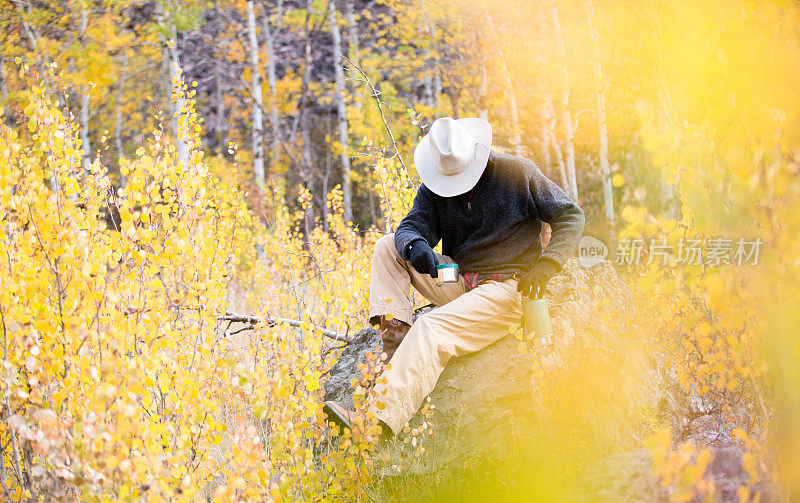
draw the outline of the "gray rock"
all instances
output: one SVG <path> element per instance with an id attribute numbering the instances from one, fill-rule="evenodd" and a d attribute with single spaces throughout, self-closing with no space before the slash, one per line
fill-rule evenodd
<path id="1" fill-rule="evenodd" d="M 644 449 L 639 449 L 607 456 L 588 469 L 580 481 L 575 492 L 568 500 L 582 502 L 605 501 L 618 503 L 651 502 L 665 502 L 669 500 L 669 493 L 660 486 L 658 479 L 652 474 L 652 461 L 650 452 Z"/>
<path id="2" fill-rule="evenodd" d="M 429 501 L 431 495 L 445 495 L 465 489 L 458 477 L 465 477 L 471 484 L 485 476 L 501 477 L 487 480 L 486 493 L 503 501 L 502 485 L 511 494 L 523 494 L 553 483 L 530 469 L 530 463 L 546 463 L 547 455 L 532 437 L 523 433 L 538 429 L 534 392 L 536 388 L 532 371 L 533 347 L 528 341 L 528 352 L 519 352 L 519 341 L 509 335 L 480 351 L 460 358 L 451 358 L 429 398 L 436 409 L 431 418 L 418 413 L 410 422 L 411 428 L 418 428 L 423 421 L 434 423 L 433 436 L 420 440 L 428 452 L 417 461 L 408 435 L 403 435 L 383 453 L 385 479 L 387 494 L 405 486 L 404 477 L 424 476 L 415 483 L 427 484 L 419 499 Z M 596 312 L 612 310 L 611 316 L 622 329 L 631 318 L 631 292 L 607 262 L 584 270 L 573 260 L 549 286 L 556 345 L 547 358 L 550 365 L 560 365 L 568 363 L 570 343 L 586 337 L 598 337 Z M 558 489 L 557 499 L 565 501 L 654 502 L 669 501 L 669 488 L 663 488 L 652 473 L 650 452 L 645 449 L 626 450 L 611 454 L 591 463 L 581 477 Z M 741 466 L 742 454 L 735 446 L 714 444 L 708 440 L 721 436 L 729 438 L 716 422 L 698 423 L 694 437 L 702 446 L 711 444 L 714 456 L 706 475 L 714 480 L 719 501 L 736 501 L 736 490 L 749 479 Z M 382 349 L 379 334 L 369 327 L 358 332 L 332 368 L 325 384 L 325 399 L 336 399 L 352 409 L 352 379 L 360 377 L 359 363 L 367 363 L 367 353 L 377 354 Z M 763 501 L 776 501 L 775 487 L 763 484 L 756 488 Z M 478 496 L 476 501 L 486 501 L 485 496 Z"/>
<path id="3" fill-rule="evenodd" d="M 351 384 L 352 378 L 361 379 L 359 364 L 367 364 L 367 354 L 379 354 L 382 346 L 379 333 L 371 327 L 366 327 L 354 335 L 353 341 L 344 348 L 339 358 L 329 371 L 329 376 L 325 382 L 325 400 L 334 400 L 341 403 L 348 409 L 353 409 L 353 389 Z"/>
<path id="4" fill-rule="evenodd" d="M 436 441 L 429 444 L 430 449 L 423 471 L 435 470 L 452 459 L 463 457 L 470 451 L 483 448 L 500 449 L 509 442 L 509 428 L 520 428 L 533 419 L 519 413 L 531 408 L 533 387 L 532 352 L 520 353 L 518 339 L 509 335 L 478 352 L 450 360 L 429 398 L 435 407 L 434 417 Z M 606 263 L 586 271 L 573 261 L 566 267 L 564 272 L 551 282 L 551 311 L 557 336 L 568 338 L 573 327 L 592 322 L 581 307 L 581 290 L 591 286 L 591 281 L 613 275 L 613 268 Z M 358 332 L 331 369 L 325 384 L 325 400 L 334 399 L 352 409 L 352 380 L 361 376 L 358 364 L 368 362 L 367 353 L 377 354 L 381 349 L 380 335 L 372 328 L 368 327 Z M 418 426 L 427 418 L 418 413 L 409 423 L 412 428 Z M 416 313 L 414 317 L 426 312 L 429 308 Z M 472 443 L 469 438 L 481 440 Z"/>
<path id="5" fill-rule="evenodd" d="M 440 432 L 451 433 L 458 429 L 461 433 L 472 434 L 501 425 L 509 420 L 513 410 L 519 410 L 522 403 L 531 401 L 532 377 L 530 354 L 520 354 L 517 349 L 518 341 L 512 336 L 508 336 L 480 351 L 463 357 L 451 359 L 430 396 L 431 402 L 436 407 L 435 420 Z M 381 347 L 380 335 L 371 326 L 358 332 L 331 369 L 325 384 L 325 399 L 337 401 L 352 409 L 352 379 L 361 377 L 360 364 L 368 363 L 367 353 L 379 354 Z M 413 426 L 420 424 L 424 418 L 420 414 L 409 422 Z M 425 312 L 431 308 L 424 308 L 415 314 L 415 318 Z M 487 417 L 491 419 L 490 425 L 486 423 Z"/>

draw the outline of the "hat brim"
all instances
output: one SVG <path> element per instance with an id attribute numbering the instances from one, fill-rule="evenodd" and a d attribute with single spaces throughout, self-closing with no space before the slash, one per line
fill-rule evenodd
<path id="1" fill-rule="evenodd" d="M 456 121 L 470 132 L 474 140 L 474 153 L 473 158 L 465 170 L 455 175 L 447 175 L 440 172 L 434 165 L 429 136 L 425 135 L 414 151 L 414 161 L 417 172 L 425 185 L 436 194 L 443 197 L 453 197 L 467 192 L 475 186 L 486 168 L 492 143 L 492 128 L 488 122 L 479 118 L 463 118 Z"/>

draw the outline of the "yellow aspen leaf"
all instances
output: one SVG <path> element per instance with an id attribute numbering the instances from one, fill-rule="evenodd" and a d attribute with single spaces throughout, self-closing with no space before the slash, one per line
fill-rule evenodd
<path id="1" fill-rule="evenodd" d="M 759 479 L 758 464 L 756 456 L 751 452 L 745 452 L 742 457 L 742 464 L 743 468 L 748 475 L 749 479 L 748 484 L 753 485 L 757 483 Z"/>
<path id="2" fill-rule="evenodd" d="M 737 490 L 737 498 L 738 496 L 739 503 L 746 503 L 750 501 L 750 491 L 748 487 L 744 486 L 740 486 Z"/>

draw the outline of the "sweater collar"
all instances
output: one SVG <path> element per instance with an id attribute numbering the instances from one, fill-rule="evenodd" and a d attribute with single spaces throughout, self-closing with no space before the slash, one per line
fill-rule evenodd
<path id="1" fill-rule="evenodd" d="M 490 152 L 486 167 L 485 168 L 483 173 L 479 179 L 475 186 L 472 190 L 474 191 L 486 183 L 486 180 L 492 176 L 494 169 L 494 152 Z"/>
<path id="2" fill-rule="evenodd" d="M 491 177 L 494 170 L 493 157 L 494 159 L 494 152 L 490 152 L 490 155 L 483 173 L 473 188 L 468 191 L 460 196 L 461 197 L 469 199 L 471 195 L 473 195 L 485 184 L 487 179 Z"/>

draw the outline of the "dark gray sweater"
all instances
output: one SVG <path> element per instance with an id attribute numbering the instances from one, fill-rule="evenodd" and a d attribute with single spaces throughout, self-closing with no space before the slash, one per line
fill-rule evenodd
<path id="1" fill-rule="evenodd" d="M 584 214 L 578 205 L 558 186 L 546 177 L 533 162 L 523 157 L 492 152 L 483 175 L 474 188 L 468 193 L 452 197 L 442 197 L 435 194 L 423 184 L 418 191 L 411 210 L 398 226 L 395 235 L 395 244 L 401 256 L 408 260 L 409 245 L 418 240 L 424 240 L 433 248 L 441 239 L 443 254 L 454 258 L 462 272 L 497 273 L 517 273 L 529 270 L 540 257 L 553 260 L 561 268 L 566 260 L 574 254 L 584 227 Z M 543 252 L 540 235 L 542 221 L 550 223 L 552 230 L 552 240 Z"/>

